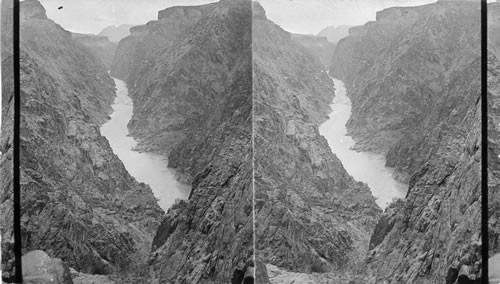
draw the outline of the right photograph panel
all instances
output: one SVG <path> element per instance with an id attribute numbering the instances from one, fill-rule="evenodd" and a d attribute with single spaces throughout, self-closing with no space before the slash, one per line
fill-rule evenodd
<path id="1" fill-rule="evenodd" d="M 253 3 L 252 49 L 253 57 L 253 87 L 255 227 L 256 277 L 258 283 L 479 283 L 484 279 L 481 269 L 481 20 L 480 1 L 392 1 L 260 0 Z M 490 68 L 492 85 L 496 73 Z M 489 44 L 494 45 L 494 35 Z"/>

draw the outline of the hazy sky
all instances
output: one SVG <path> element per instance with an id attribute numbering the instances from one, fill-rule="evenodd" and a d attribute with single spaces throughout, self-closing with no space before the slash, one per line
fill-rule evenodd
<path id="1" fill-rule="evenodd" d="M 317 34 L 319 31 L 328 26 L 351 25 L 361 25 L 369 21 L 375 20 L 376 12 L 390 7 L 399 6 L 417 6 L 436 2 L 436 0 L 257 0 L 265 8 L 267 17 L 272 20 L 286 30 L 290 32 L 308 34 Z"/>
<path id="2" fill-rule="evenodd" d="M 375 19 L 376 12 L 392 6 L 416 6 L 436 2 L 436 0 L 257 0 L 263 5 L 269 18 L 290 32 L 316 34 L 322 29 L 328 26 L 349 25 L 360 25 Z M 97 33 L 109 25 L 130 24 L 142 24 L 157 18 L 157 12 L 171 6 L 182 5 L 197 5 L 219 1 L 217 0 L 39 0 L 46 9 L 49 17 L 69 31 L 88 33 Z M 63 9 L 57 10 L 60 5 Z"/>
<path id="3" fill-rule="evenodd" d="M 98 33 L 107 26 L 125 24 L 144 24 L 151 20 L 156 20 L 158 11 L 162 10 L 168 7 L 182 5 L 197 5 L 214 2 L 218 0 L 40 0 L 41 4 L 45 7 L 48 17 L 53 20 L 67 30 L 74 32 L 87 33 Z M 59 6 L 64 6 L 59 10 Z"/>

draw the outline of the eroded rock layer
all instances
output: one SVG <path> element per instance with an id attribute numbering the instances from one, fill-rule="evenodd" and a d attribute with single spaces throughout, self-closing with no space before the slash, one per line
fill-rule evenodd
<path id="1" fill-rule="evenodd" d="M 251 5 L 247 0 L 230 0 L 201 6 L 171 7 L 158 13 L 158 20 L 131 29 L 131 35 L 121 40 L 113 63 L 112 74 L 126 81 L 134 104 L 134 114 L 129 126 L 132 135 L 140 141 L 140 149 L 160 153 L 168 157 L 170 167 L 176 167 L 181 181 L 193 184 L 189 200 L 177 202 L 168 212 L 157 232 L 152 249 L 152 272 L 161 283 L 229 283 L 233 275 L 243 277 L 248 268 L 253 266 L 252 209 L 252 156 L 251 137 L 252 133 Z"/>
<path id="2" fill-rule="evenodd" d="M 347 129 L 356 141 L 358 148 L 387 154 L 387 165 L 396 167 L 396 177 L 403 181 L 409 181 L 409 190 L 405 199 L 395 203 L 387 209 L 372 237 L 369 266 L 379 281 L 386 280 L 392 283 L 443 282 L 448 273 L 467 271 L 467 277 L 474 279 L 479 278 L 481 259 L 480 253 L 481 241 L 480 140 L 480 4 L 473 1 L 441 1 L 437 3 L 416 7 L 395 7 L 378 12 L 376 21 L 350 29 L 350 34 L 338 43 L 331 65 L 332 73 L 345 82 L 352 104 L 352 113 Z"/>
<path id="3" fill-rule="evenodd" d="M 267 19 L 264 9 L 254 2 L 252 39 L 253 50 L 254 142 L 255 155 L 254 166 L 256 256 L 264 262 L 289 271 L 307 273 L 318 273 L 335 272 L 342 275 L 358 269 L 355 274 L 363 275 L 362 263 L 368 248 L 369 239 L 380 211 L 367 185 L 355 181 L 345 170 L 340 161 L 332 152 L 326 140 L 318 131 L 318 126 L 327 119 L 334 93 L 334 86 L 319 60 L 294 41 L 292 35 Z"/>
<path id="4" fill-rule="evenodd" d="M 83 272 L 97 274 L 119 273 L 123 276 L 142 274 L 154 234 L 163 213 L 157 204 L 149 186 L 139 183 L 129 175 L 122 163 L 113 152 L 108 142 L 99 132 L 99 127 L 108 117 L 114 97 L 114 83 L 107 73 L 105 66 L 82 45 L 72 39 L 71 34 L 46 17 L 45 10 L 37 0 L 21 1 L 20 51 L 21 99 L 21 226 L 23 253 L 33 250 L 43 250 L 53 257 L 59 258 L 72 267 Z M 11 185 L 3 183 L 2 206 L 11 204 Z M 8 114 L 13 102 L 4 99 L 11 94 L 4 91 L 3 113 Z M 2 152 L 10 152 L 10 137 L 2 135 Z M 7 157 L 2 155 L 2 172 L 9 172 Z M 2 125 L 2 133 L 8 133 L 8 118 Z M 4 86 L 9 86 L 11 80 L 4 80 Z M 6 237 L 10 238 L 12 232 L 7 232 Z M 11 60 L 10 56 L 3 60 Z"/>

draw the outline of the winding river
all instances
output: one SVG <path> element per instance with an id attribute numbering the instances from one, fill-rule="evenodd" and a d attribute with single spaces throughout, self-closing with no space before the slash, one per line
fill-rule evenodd
<path id="1" fill-rule="evenodd" d="M 327 140 L 332 151 L 341 161 L 347 172 L 356 180 L 366 183 L 370 188 L 372 193 L 376 199 L 377 204 L 383 209 L 395 198 L 404 198 L 409 185 L 396 181 L 392 176 L 393 172 L 392 168 L 385 167 L 385 157 L 379 154 L 368 152 L 358 152 L 350 149 L 355 143 L 351 136 L 347 136 L 346 124 L 351 114 L 351 105 L 350 100 L 346 94 L 346 90 L 342 81 L 332 78 L 336 89 L 334 99 L 331 105 L 332 111 L 327 121 L 320 126 L 319 131 Z"/>
<path id="2" fill-rule="evenodd" d="M 101 134 L 107 138 L 114 152 L 120 159 L 128 171 L 137 181 L 147 183 L 152 189 L 155 197 L 159 199 L 158 204 L 165 212 L 174 203 L 176 199 L 187 199 L 191 190 L 190 186 L 178 182 L 175 178 L 175 170 L 167 167 L 167 162 L 165 158 L 159 155 L 150 153 L 139 152 L 132 150 L 137 144 L 134 138 L 128 135 L 128 130 L 127 125 L 132 116 L 133 110 L 132 100 L 128 95 L 128 90 L 124 81 L 113 78 L 116 85 L 116 98 L 112 106 L 114 111 L 111 115 L 111 119 L 104 124 L 101 128 Z"/>

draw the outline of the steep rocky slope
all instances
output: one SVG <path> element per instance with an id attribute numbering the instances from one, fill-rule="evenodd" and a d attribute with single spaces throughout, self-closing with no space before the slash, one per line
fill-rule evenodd
<path id="1" fill-rule="evenodd" d="M 101 36 L 90 34 L 84 34 L 72 33 L 72 38 L 86 47 L 89 48 L 90 52 L 97 58 L 102 61 L 103 64 L 109 69 L 110 69 L 113 59 L 115 51 L 117 47 L 117 44 L 108 40 L 105 36 Z"/>
<path id="2" fill-rule="evenodd" d="M 9 277 L 10 269 L 14 255 L 13 247 L 14 243 L 13 234 L 13 189 L 12 185 L 13 171 L 12 173 L 13 166 L 12 162 L 13 148 L 13 81 L 12 18 L 12 1 L 1 1 L 1 8 L 0 24 L 1 32 L 0 36 L 1 40 L 2 96 L 2 119 L 0 141 L 0 177 L 0 215 L 2 276 L 3 280 L 7 281 Z"/>
<path id="3" fill-rule="evenodd" d="M 21 1 L 21 28 L 20 32 L 21 70 L 21 181 L 22 192 L 21 203 L 21 222 L 23 253 L 33 250 L 43 250 L 53 257 L 61 258 L 64 262 L 79 271 L 97 274 L 119 273 L 123 275 L 141 273 L 156 229 L 163 214 L 148 186 L 138 183 L 127 172 L 120 160 L 113 153 L 108 142 L 99 132 L 99 127 L 106 119 L 111 110 L 110 106 L 114 98 L 114 82 L 107 74 L 105 66 L 90 53 L 87 48 L 72 40 L 71 34 L 46 17 L 45 10 L 37 0 Z M 2 203 L 7 205 L 12 198 L 5 190 L 10 187 L 4 185 Z M 2 153 L 10 147 L 7 137 L 2 136 Z M 3 125 L 3 133 L 8 133 L 6 119 Z M 2 172 L 6 172 L 8 163 L 3 161 Z M 3 105 L 5 114 L 11 106 L 7 103 Z"/>
<path id="4" fill-rule="evenodd" d="M 338 43 L 338 41 L 345 37 L 349 34 L 349 29 L 354 26 L 344 25 L 340 25 L 342 26 L 330 26 L 325 28 L 318 33 L 317 36 L 324 37 L 326 37 L 329 42 L 336 44 Z"/>
<path id="5" fill-rule="evenodd" d="M 128 126 L 132 135 L 141 141 L 142 150 L 158 152 L 168 156 L 169 165 L 176 168 L 180 174 L 179 178 L 192 184 L 192 191 L 188 200 L 178 202 L 168 212 L 157 232 L 153 245 L 152 272 L 161 283 L 228 283 L 233 276 L 242 277 L 249 267 L 253 267 L 252 208 L 252 162 L 251 133 L 252 129 L 251 48 L 251 6 L 248 0 L 230 0 L 201 6 L 171 7 L 158 13 L 158 20 L 131 29 L 132 35 L 120 41 L 113 65 L 112 74 L 126 80 L 134 105 L 134 115 Z"/>
<path id="6" fill-rule="evenodd" d="M 331 59 L 334 53 L 335 45 L 328 41 L 325 37 L 309 35 L 291 34 L 293 40 L 301 45 L 307 49 L 310 53 L 318 58 L 324 67 L 325 70 L 327 70 L 331 62 Z"/>
<path id="7" fill-rule="evenodd" d="M 499 35 L 500 31 L 500 3 L 493 3 L 488 5 L 488 168 L 489 174 L 488 185 L 489 189 L 488 196 L 489 206 L 488 210 L 489 218 L 489 251 L 491 256 L 500 252 L 500 165 L 499 161 L 500 155 L 500 39 Z"/>
<path id="8" fill-rule="evenodd" d="M 377 20 L 359 27 L 351 28 L 349 36 L 338 43 L 331 65 L 332 74 L 345 82 L 352 102 L 352 115 L 347 127 L 360 148 L 387 154 L 387 165 L 396 167 L 398 179 L 409 182 L 409 190 L 405 200 L 395 203 L 385 212 L 372 237 L 369 266 L 379 281 L 386 280 L 392 283 L 410 283 L 430 281 L 444 281 L 448 272 L 469 270 L 468 276 L 473 279 L 479 276 L 481 263 L 480 204 L 480 22 L 479 2 L 441 1 L 434 4 L 408 8 L 390 8 L 377 13 Z"/>
<path id="9" fill-rule="evenodd" d="M 345 170 L 340 161 L 331 151 L 325 138 L 319 134 L 318 126 L 327 119 L 327 114 L 331 111 L 328 106 L 334 96 L 334 86 L 318 60 L 293 40 L 293 36 L 266 18 L 264 9 L 258 3 L 254 3 L 252 28 L 254 119 L 254 169 L 256 256 L 264 262 L 285 270 L 304 273 L 330 273 L 341 275 L 352 273 L 363 275 L 362 264 L 368 248 L 369 239 L 378 217 L 380 210 L 366 185 L 355 181 Z"/>
<path id="10" fill-rule="evenodd" d="M 115 26 L 109 26 L 103 29 L 98 35 L 101 36 L 106 36 L 109 40 L 110 41 L 115 43 L 119 43 L 120 40 L 130 35 L 130 29 L 135 25 L 125 24 L 121 24 L 123 25 Z"/>

